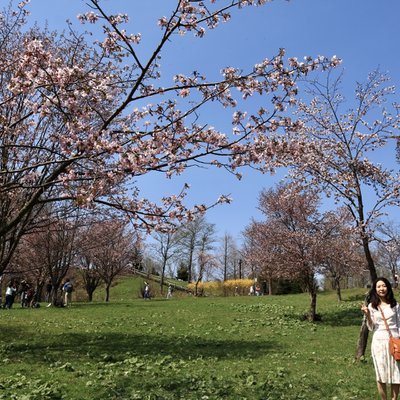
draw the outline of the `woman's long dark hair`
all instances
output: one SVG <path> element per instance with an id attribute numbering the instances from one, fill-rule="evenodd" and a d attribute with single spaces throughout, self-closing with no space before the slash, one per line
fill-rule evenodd
<path id="1" fill-rule="evenodd" d="M 381 301 L 380 298 L 377 293 L 376 288 L 378 281 L 380 281 L 384 282 L 387 288 L 387 291 L 386 300 L 390 305 L 392 308 L 396 306 L 397 302 L 394 297 L 392 286 L 388 279 L 387 279 L 383 277 L 380 277 L 375 280 L 369 293 L 369 300 L 371 304 L 374 309 L 378 309 L 378 307 Z"/>

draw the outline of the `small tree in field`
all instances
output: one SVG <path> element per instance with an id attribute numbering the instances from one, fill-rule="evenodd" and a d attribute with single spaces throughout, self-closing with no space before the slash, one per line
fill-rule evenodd
<path id="1" fill-rule="evenodd" d="M 221 244 L 218 253 L 218 263 L 222 271 L 222 275 L 223 281 L 230 279 L 242 279 L 241 256 L 235 240 L 229 233 L 225 233 L 221 240 Z"/>
<path id="2" fill-rule="evenodd" d="M 274 245 L 275 236 L 274 227 L 267 222 L 257 222 L 253 221 L 245 230 L 243 234 L 245 241 L 243 249 L 243 254 L 248 264 L 252 265 L 257 271 L 257 274 L 252 274 L 253 276 L 262 274 L 262 275 L 266 280 L 268 288 L 268 294 L 272 296 L 272 284 L 274 279 L 277 279 L 281 276 L 280 269 L 282 262 L 277 256 L 278 249 Z"/>
<path id="3" fill-rule="evenodd" d="M 10 8 L 1 12 L 0 41 L 0 199 L 0 274 L 5 270 L 21 237 L 34 219 L 38 209 L 51 202 L 70 202 L 75 206 L 89 208 L 99 206 L 112 207 L 131 219 L 135 226 L 150 230 L 165 228 L 205 210 L 207 206 L 201 204 L 191 208 L 185 207 L 184 200 L 188 185 L 179 193 L 171 193 L 156 203 L 142 197 L 137 179 L 153 172 L 165 174 L 168 179 L 181 174 L 189 167 L 198 164 L 222 167 L 236 174 L 241 165 L 257 161 L 250 150 L 262 146 L 270 132 L 275 130 L 277 125 L 291 127 L 290 121 L 283 117 L 286 105 L 292 103 L 297 93 L 296 80 L 321 66 L 325 68 L 337 65 L 340 60 L 308 59 L 301 63 L 293 59 L 287 63 L 282 49 L 275 57 L 265 58 L 244 72 L 232 67 L 224 68 L 220 77 L 211 81 L 197 70 L 187 75 L 181 74 L 178 59 L 175 73 L 161 82 L 161 55 L 186 33 L 202 38 L 207 31 L 230 19 L 232 10 L 254 5 L 262 6 L 267 0 L 232 0 L 198 2 L 185 0 L 176 0 L 169 14 L 158 19 L 159 40 L 152 49 L 140 52 L 142 37 L 138 32 L 129 32 L 128 15 L 105 11 L 102 0 L 88 0 L 90 11 L 78 17 L 84 24 L 102 24 L 102 33 L 94 41 L 89 34 L 79 33 L 71 23 L 67 34 L 61 34 L 37 27 L 27 28 L 27 1 L 19 2 L 16 13 Z M 207 104 L 214 106 L 214 114 L 218 114 L 218 107 L 232 109 L 233 132 L 221 132 L 199 118 L 200 110 Z M 270 98 L 272 104 L 269 111 L 264 107 L 249 111 L 242 109 L 243 101 L 255 94 Z M 222 195 L 216 202 L 228 201 Z"/>
<path id="4" fill-rule="evenodd" d="M 50 302 L 54 305 L 59 304 L 61 295 L 59 292 L 63 281 L 71 267 L 75 266 L 77 251 L 77 244 L 79 224 L 79 219 L 66 219 L 62 218 L 53 220 L 40 230 L 25 236 L 20 250 L 25 251 L 25 268 L 29 268 L 34 270 L 40 279 L 41 286 L 47 280 L 51 281 L 52 286 L 52 290 Z M 19 250 L 18 254 L 22 253 Z"/>
<path id="5" fill-rule="evenodd" d="M 162 295 L 164 285 L 166 269 L 168 264 L 174 257 L 177 251 L 179 243 L 178 236 L 176 232 L 157 232 L 152 236 L 155 241 L 153 248 L 155 253 L 156 259 L 158 259 L 161 265 L 160 284 L 160 290 Z"/>
<path id="6" fill-rule="evenodd" d="M 137 250 L 137 246 L 140 246 L 140 239 L 137 234 L 127 230 L 127 226 L 122 222 L 117 220 L 111 221 L 103 221 L 95 224 L 92 228 L 91 238 L 93 242 L 91 258 L 93 267 L 104 283 L 106 291 L 105 301 L 108 302 L 110 298 L 110 289 L 112 284 L 116 277 L 120 276 L 123 272 L 129 272 L 130 266 L 136 263 Z"/>
<path id="7" fill-rule="evenodd" d="M 281 185 L 275 190 L 263 191 L 260 196 L 259 207 L 265 217 L 265 221 L 259 222 L 253 221 L 250 226 L 246 229 L 245 234 L 249 242 L 253 244 L 249 249 L 248 256 L 250 260 L 266 270 L 265 275 L 276 278 L 297 279 L 310 294 L 310 306 L 307 317 L 311 322 L 316 319 L 316 308 L 318 287 L 316 273 L 323 273 L 330 256 L 329 245 L 337 235 L 344 227 L 344 220 L 329 212 L 321 214 L 318 209 L 320 200 L 318 195 L 315 191 L 307 190 L 293 184 Z"/>
<path id="8" fill-rule="evenodd" d="M 97 232 L 92 230 L 93 226 L 95 226 L 96 222 L 90 222 L 79 232 L 79 239 L 78 254 L 77 267 L 80 277 L 82 278 L 83 286 L 87 294 L 89 302 L 93 300 L 93 294 L 102 281 L 97 267 L 94 260 L 99 244 L 97 241 Z"/>
<path id="9" fill-rule="evenodd" d="M 215 226 L 207 222 L 204 216 L 200 216 L 180 226 L 176 234 L 178 247 L 177 252 L 177 256 L 182 259 L 183 259 L 187 267 L 188 273 L 188 282 L 190 283 L 194 279 L 196 271 L 196 259 L 204 244 L 204 238 L 210 237 L 210 232 L 213 231 L 212 236 L 215 232 Z"/>
<path id="10" fill-rule="evenodd" d="M 351 226 L 352 218 L 346 208 L 340 208 L 335 212 L 328 213 L 329 225 L 333 228 L 330 234 L 326 239 L 324 245 L 325 252 L 324 263 L 324 274 L 325 278 L 331 279 L 337 294 L 337 298 L 339 302 L 342 300 L 341 289 L 341 283 L 344 278 L 362 273 L 365 269 L 365 259 L 362 254 L 362 247 L 355 229 Z"/>
<path id="11" fill-rule="evenodd" d="M 216 266 L 215 256 L 211 253 L 214 248 L 213 243 L 214 245 L 215 240 L 215 225 L 213 224 L 205 223 L 204 227 L 200 233 L 199 240 L 199 245 L 197 253 L 197 264 L 198 264 L 196 277 L 195 284 L 195 296 L 199 295 L 198 287 L 200 282 L 202 281 L 205 275 L 210 273 Z"/>
<path id="12" fill-rule="evenodd" d="M 78 270 L 83 282 L 83 286 L 87 294 L 87 298 L 90 303 L 93 299 L 93 295 L 96 289 L 98 288 L 102 281 L 99 272 L 96 267 L 88 256 L 81 255 L 79 259 L 80 263 Z"/>

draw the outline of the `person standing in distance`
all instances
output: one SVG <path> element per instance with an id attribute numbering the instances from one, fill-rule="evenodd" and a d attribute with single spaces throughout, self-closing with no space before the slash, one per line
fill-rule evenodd
<path id="1" fill-rule="evenodd" d="M 145 300 L 148 299 L 150 299 L 150 286 L 145 280 L 144 285 L 144 292 L 143 296 Z"/>
<path id="2" fill-rule="evenodd" d="M 17 292 L 17 285 L 15 281 L 16 280 L 12 280 L 8 286 L 6 290 L 5 297 L 5 305 L 4 307 L 8 309 L 11 309 L 14 302 L 15 297 Z"/>
<path id="3" fill-rule="evenodd" d="M 169 285 L 168 288 L 167 294 L 166 298 L 168 299 L 172 298 L 172 294 L 173 290 L 172 285 Z"/>
<path id="4" fill-rule="evenodd" d="M 67 307 L 71 305 L 72 300 L 72 296 L 73 286 L 69 278 L 67 278 L 63 286 L 64 298 L 64 306 Z"/>
<path id="5" fill-rule="evenodd" d="M 394 297 L 392 286 L 386 278 L 380 277 L 375 280 L 369 294 L 369 299 L 370 303 L 368 305 L 362 304 L 361 309 L 365 316 L 368 329 L 373 332 L 373 336 L 371 346 L 371 352 L 376 375 L 377 385 L 379 394 L 382 400 L 387 400 L 387 385 L 391 384 L 391 400 L 398 400 L 400 385 L 400 363 L 396 361 L 390 353 L 389 348 L 389 335 L 382 314 L 383 313 L 393 337 L 399 337 L 400 307 Z"/>

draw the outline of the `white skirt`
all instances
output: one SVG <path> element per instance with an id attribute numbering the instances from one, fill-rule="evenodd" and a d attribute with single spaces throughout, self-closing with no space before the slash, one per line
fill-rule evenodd
<path id="1" fill-rule="evenodd" d="M 400 363 L 395 361 L 395 360 L 389 351 L 389 339 L 377 339 L 373 338 L 371 346 L 371 352 L 376 374 L 376 379 L 378 382 L 392 384 L 400 384 Z"/>

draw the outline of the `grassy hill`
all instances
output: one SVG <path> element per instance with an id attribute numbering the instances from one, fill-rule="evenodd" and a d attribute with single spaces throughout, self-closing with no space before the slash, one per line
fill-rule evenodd
<path id="1" fill-rule="evenodd" d="M 308 307 L 309 300 L 306 294 L 284 296 L 200 298 L 182 296 L 167 300 L 161 296 L 149 301 L 138 298 L 141 280 L 125 279 L 111 289 L 111 302 L 76 303 L 69 309 L 45 308 L 0 310 L 0 321 L 2 336 L 0 347 L 0 399 L 46 400 L 51 399 L 87 400 L 102 399 L 128 400 L 135 399 L 213 399 L 292 400 L 296 399 L 321 400 L 377 399 L 373 367 L 368 351 L 366 359 L 358 364 L 353 361 L 361 318 L 359 307 L 364 290 L 344 291 L 344 301 L 338 305 L 334 292 L 320 293 L 318 300 L 318 311 L 322 318 L 321 322 L 311 324 L 300 318 Z"/>
<path id="2" fill-rule="evenodd" d="M 111 290 L 110 297 L 111 302 L 131 301 L 135 299 L 141 298 L 144 285 L 144 281 L 148 281 L 150 284 L 151 292 L 153 297 L 158 299 L 166 296 L 168 283 L 185 287 L 188 283 L 170 279 L 166 279 L 163 292 L 162 294 L 160 290 L 160 283 L 144 277 L 139 276 L 137 277 L 128 277 L 122 278 L 115 282 Z M 105 291 L 103 286 L 101 286 L 95 290 L 94 297 L 94 302 L 100 302 L 104 300 L 105 296 Z M 74 294 L 83 302 L 87 299 L 87 295 L 82 288 L 78 288 L 78 292 Z M 186 293 L 176 290 L 175 289 L 174 296 L 178 297 L 186 296 Z"/>

